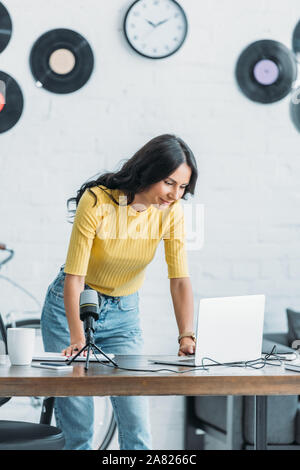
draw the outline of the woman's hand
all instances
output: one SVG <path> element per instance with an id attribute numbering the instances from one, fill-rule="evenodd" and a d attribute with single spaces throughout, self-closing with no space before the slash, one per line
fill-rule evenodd
<path id="1" fill-rule="evenodd" d="M 195 343 L 192 338 L 188 337 L 183 337 L 180 342 L 180 348 L 178 354 L 178 356 L 183 356 L 188 355 L 195 354 Z"/>
<path id="2" fill-rule="evenodd" d="M 71 345 L 66 348 L 62 350 L 62 355 L 68 356 L 69 357 L 77 354 L 85 345 L 86 344 L 85 339 L 81 339 L 77 340 L 71 341 Z M 80 354 L 83 354 L 85 357 L 86 355 L 86 351 Z"/>

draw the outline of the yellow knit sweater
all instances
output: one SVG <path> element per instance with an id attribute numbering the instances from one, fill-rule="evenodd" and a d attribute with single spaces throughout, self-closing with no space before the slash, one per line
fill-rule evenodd
<path id="1" fill-rule="evenodd" d="M 92 188 L 93 193 L 97 196 L 97 202 L 94 207 L 95 198 L 87 189 L 83 194 L 79 202 L 76 212 L 69 245 L 64 271 L 70 274 L 86 276 L 85 281 L 90 287 L 102 293 L 113 296 L 122 296 L 131 294 L 137 291 L 143 283 L 145 276 L 145 268 L 153 259 L 159 242 L 163 239 L 168 270 L 168 278 L 189 277 L 185 244 L 184 214 L 180 199 L 162 211 L 153 205 L 140 213 L 130 206 L 126 206 L 126 198 L 120 190 L 113 190 L 102 186 Z M 112 195 L 121 205 L 114 203 L 108 195 Z"/>

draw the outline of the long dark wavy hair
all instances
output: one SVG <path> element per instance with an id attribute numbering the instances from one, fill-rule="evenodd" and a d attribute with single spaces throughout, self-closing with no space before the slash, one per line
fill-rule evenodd
<path id="1" fill-rule="evenodd" d="M 101 174 L 98 178 L 84 183 L 77 192 L 76 196 L 67 200 L 67 206 L 70 213 L 74 214 L 76 210 L 70 210 L 68 206 L 72 203 L 76 203 L 76 208 L 84 192 L 87 190 L 95 197 L 95 205 L 97 202 L 97 197 L 91 188 L 95 187 L 104 186 L 110 189 L 120 189 L 127 197 L 127 206 L 133 202 L 135 195 L 145 190 L 154 184 L 166 178 L 176 170 L 182 163 L 186 163 L 190 167 L 192 171 L 189 183 L 185 188 L 182 198 L 186 199 L 187 193 L 194 194 L 198 174 L 196 161 L 192 151 L 182 139 L 174 135 L 168 134 L 163 134 L 152 139 L 141 148 L 129 159 L 122 165 L 121 169 L 115 172 L 108 172 Z M 106 193 L 116 204 L 120 205 L 110 193 Z"/>

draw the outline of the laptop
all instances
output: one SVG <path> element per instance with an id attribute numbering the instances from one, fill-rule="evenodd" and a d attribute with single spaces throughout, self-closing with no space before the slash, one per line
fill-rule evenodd
<path id="1" fill-rule="evenodd" d="M 149 359 L 151 363 L 187 366 L 191 367 L 196 366 L 201 366 L 203 358 L 208 358 L 219 363 L 226 364 L 255 360 L 261 357 L 262 353 L 262 347 L 265 305 L 265 295 L 248 295 L 242 296 L 211 298 L 200 299 L 197 321 L 195 355 L 191 356 L 169 356 L 158 358 Z M 212 361 L 205 359 L 203 364 L 207 366 L 214 365 Z"/>

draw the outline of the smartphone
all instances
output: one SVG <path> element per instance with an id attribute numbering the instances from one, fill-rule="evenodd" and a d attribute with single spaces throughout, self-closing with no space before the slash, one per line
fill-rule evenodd
<path id="1" fill-rule="evenodd" d="M 73 369 L 73 365 L 68 365 L 64 363 L 43 362 L 42 362 L 36 364 L 32 364 L 32 367 L 45 368 L 55 370 L 69 370 Z"/>

